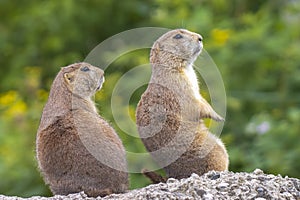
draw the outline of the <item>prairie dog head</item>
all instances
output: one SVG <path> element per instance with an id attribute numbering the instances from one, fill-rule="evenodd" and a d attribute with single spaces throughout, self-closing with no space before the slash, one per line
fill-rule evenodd
<path id="1" fill-rule="evenodd" d="M 170 65 L 169 59 L 179 62 L 184 62 L 188 65 L 192 64 L 200 54 L 203 47 L 202 39 L 203 40 L 202 36 L 196 33 L 183 29 L 175 29 L 164 34 L 156 41 L 152 47 L 150 55 L 150 62 L 153 64 Z"/>
<path id="2" fill-rule="evenodd" d="M 104 71 L 90 64 L 82 62 L 83 63 L 78 63 L 62 68 L 63 73 L 64 81 L 67 87 L 70 92 L 79 96 L 83 98 L 89 98 L 94 95 L 96 91 L 100 90 L 104 81 Z"/>

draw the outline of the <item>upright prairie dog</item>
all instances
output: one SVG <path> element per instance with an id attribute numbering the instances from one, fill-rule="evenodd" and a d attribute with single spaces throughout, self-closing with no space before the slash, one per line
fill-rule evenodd
<path id="1" fill-rule="evenodd" d="M 127 166 L 125 150 L 120 139 L 112 127 L 103 119 L 98 114 L 95 106 L 91 98 L 101 87 L 104 81 L 104 71 L 87 63 L 77 63 L 62 68 L 56 77 L 52 85 L 47 103 L 44 108 L 37 135 L 36 146 L 36 152 L 38 165 L 45 182 L 49 185 L 51 190 L 54 194 L 65 195 L 78 192 L 83 191 L 89 196 L 104 196 L 113 193 L 122 193 L 128 189 L 128 181 Z"/>
<path id="2" fill-rule="evenodd" d="M 159 38 L 154 44 L 151 50 L 150 57 L 150 62 L 152 66 L 152 75 L 148 87 L 142 96 L 137 108 L 136 115 L 136 119 L 139 133 L 146 148 L 158 164 L 165 169 L 167 176 L 179 179 L 189 177 L 193 172 L 201 175 L 211 170 L 221 171 L 227 170 L 229 161 L 227 152 L 223 144 L 219 138 L 209 132 L 202 119 L 205 118 L 211 118 L 217 121 L 223 121 L 223 118 L 219 116 L 202 96 L 199 92 L 199 88 L 197 78 L 193 68 L 193 63 L 199 55 L 203 47 L 202 38 L 200 35 L 183 29 L 176 29 L 168 32 Z"/>

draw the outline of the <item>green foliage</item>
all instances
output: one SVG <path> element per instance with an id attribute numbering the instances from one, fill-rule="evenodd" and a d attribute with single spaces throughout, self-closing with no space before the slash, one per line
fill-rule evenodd
<path id="1" fill-rule="evenodd" d="M 227 95 L 227 116 L 222 136 L 230 155 L 230 171 L 251 171 L 257 168 L 262 168 L 265 172 L 300 177 L 300 146 L 298 146 L 300 126 L 300 65 L 300 27 L 300 3 L 296 1 L 244 1 L 234 0 L 229 3 L 225 0 L 201 0 L 145 1 L 89 0 L 43 1 L 29 0 L 25 2 L 2 0 L 0 4 L 0 67 L 0 193 L 27 197 L 33 195 L 51 195 L 40 177 L 35 159 L 35 137 L 42 109 L 47 99 L 52 80 L 61 67 L 84 59 L 93 48 L 107 38 L 122 31 L 137 27 L 152 26 L 171 28 L 183 27 L 201 34 L 204 38 L 205 47 L 218 66 L 225 84 Z M 147 63 L 149 51 L 141 50 L 124 55 L 110 65 L 106 72 L 106 81 L 102 90 L 95 98 L 102 116 L 110 122 L 120 135 L 127 151 L 139 153 L 146 151 L 140 140 L 124 133 L 117 125 L 111 111 L 111 97 L 115 85 L 122 75 L 135 66 Z M 133 121 L 136 104 L 145 87 L 142 87 L 134 93 L 127 108 L 121 108 L 120 112 L 129 112 Z M 131 188 L 143 187 L 150 182 L 139 173 L 130 175 Z M 141 161 L 128 158 L 130 163 L 139 165 Z"/>

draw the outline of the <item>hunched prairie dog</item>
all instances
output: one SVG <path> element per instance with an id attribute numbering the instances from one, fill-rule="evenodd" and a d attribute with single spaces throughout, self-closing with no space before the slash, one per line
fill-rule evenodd
<path id="1" fill-rule="evenodd" d="M 199 34 L 182 29 L 176 29 L 168 32 L 159 38 L 152 47 L 150 54 L 150 62 L 152 66 L 152 74 L 148 87 L 142 96 L 137 108 L 136 115 L 136 119 L 139 133 L 146 148 L 158 164 L 165 169 L 168 177 L 178 178 L 178 179 L 187 177 L 194 173 L 201 175 L 211 170 L 223 171 L 228 169 L 228 154 L 223 144 L 219 138 L 209 132 L 202 119 L 205 118 L 211 118 L 217 121 L 223 121 L 223 118 L 219 116 L 202 96 L 199 92 L 199 88 L 197 78 L 193 68 L 193 63 L 199 55 L 203 47 L 202 38 Z"/>
<path id="2" fill-rule="evenodd" d="M 52 85 L 49 96 L 48 101 L 44 107 L 37 135 L 36 146 L 36 152 L 38 165 L 45 182 L 50 186 L 51 191 L 55 194 L 65 195 L 78 192 L 83 191 L 89 196 L 104 196 L 113 193 L 122 193 L 128 189 L 128 181 L 127 164 L 125 150 L 120 139 L 112 127 L 98 114 L 94 103 L 91 98 L 101 87 L 104 81 L 104 71 L 87 63 L 77 63 L 62 68 L 56 77 Z M 111 164 L 107 167 L 106 161 Z M 96 149 L 95 154 L 90 153 Z M 110 167 L 115 165 L 118 169 Z"/>

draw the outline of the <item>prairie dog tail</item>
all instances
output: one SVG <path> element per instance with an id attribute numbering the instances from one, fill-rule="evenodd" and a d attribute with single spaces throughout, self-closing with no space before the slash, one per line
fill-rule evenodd
<path id="1" fill-rule="evenodd" d="M 142 174 L 146 177 L 150 179 L 154 184 L 162 182 L 165 183 L 167 179 L 168 178 L 163 177 L 159 174 L 153 171 L 150 171 L 146 169 L 142 169 Z"/>

